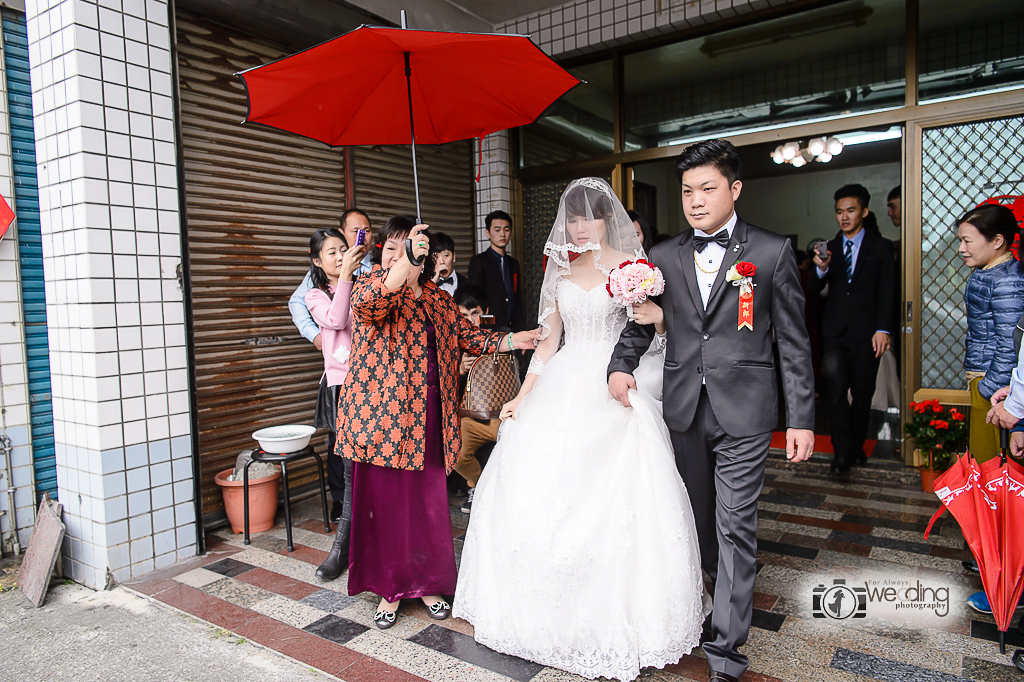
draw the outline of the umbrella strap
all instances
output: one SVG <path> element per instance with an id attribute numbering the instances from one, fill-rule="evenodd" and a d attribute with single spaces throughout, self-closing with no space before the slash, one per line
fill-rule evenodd
<path id="1" fill-rule="evenodd" d="M 931 518 L 928 524 L 924 533 L 924 539 L 927 540 L 932 529 L 934 525 L 942 514 L 946 511 L 946 506 L 942 505 L 938 510 Z"/>
<path id="2" fill-rule="evenodd" d="M 480 135 L 478 142 L 478 171 L 476 177 L 476 183 L 479 183 L 481 174 L 482 166 L 482 162 L 483 142 L 486 135 Z"/>

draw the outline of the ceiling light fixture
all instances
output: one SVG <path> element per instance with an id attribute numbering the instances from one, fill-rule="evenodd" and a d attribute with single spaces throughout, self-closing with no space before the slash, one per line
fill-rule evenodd
<path id="1" fill-rule="evenodd" d="M 795 167 L 802 167 L 812 162 L 828 163 L 837 155 L 843 151 L 844 143 L 835 137 L 816 137 L 804 143 L 793 141 L 778 146 L 769 154 L 776 164 L 788 163 Z"/>

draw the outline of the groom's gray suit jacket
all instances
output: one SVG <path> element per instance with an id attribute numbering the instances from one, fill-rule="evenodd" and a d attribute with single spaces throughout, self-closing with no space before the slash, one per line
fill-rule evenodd
<path id="1" fill-rule="evenodd" d="M 664 373 L 664 419 L 673 431 L 686 431 L 693 423 L 703 379 L 714 414 L 727 435 L 744 438 L 774 430 L 778 420 L 777 372 L 781 369 L 787 428 L 814 429 L 814 383 L 809 341 L 804 322 L 804 299 L 793 249 L 788 239 L 738 219 L 709 298 L 706 311 L 703 307 L 694 266 L 693 230 L 688 229 L 679 237 L 654 246 L 648 258 L 663 271 L 667 289 L 658 301 L 664 311 L 668 334 Z M 628 322 L 612 355 L 608 370 L 632 374 L 654 337 L 654 326 Z M 755 264 L 753 331 L 738 329 L 739 287 L 725 281 L 726 272 L 739 260 Z"/>

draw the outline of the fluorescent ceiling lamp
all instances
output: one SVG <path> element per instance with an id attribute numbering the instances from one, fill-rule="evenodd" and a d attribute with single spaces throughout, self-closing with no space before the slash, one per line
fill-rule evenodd
<path id="1" fill-rule="evenodd" d="M 885 131 L 869 131 L 846 133 L 834 136 L 839 139 L 844 146 L 868 143 L 902 138 L 902 128 L 899 126 L 894 126 Z"/>

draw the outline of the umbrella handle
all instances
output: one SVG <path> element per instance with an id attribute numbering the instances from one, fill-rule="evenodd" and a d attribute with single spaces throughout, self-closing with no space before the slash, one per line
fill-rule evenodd
<path id="1" fill-rule="evenodd" d="M 411 238 L 407 238 L 405 242 L 405 246 L 407 258 L 414 267 L 420 266 L 425 261 L 425 256 L 415 257 L 413 250 Z"/>
<path id="2" fill-rule="evenodd" d="M 999 430 L 1001 457 L 1001 464 L 1005 465 L 1006 463 L 1010 446 L 1010 433 L 1008 429 L 1000 428 Z"/>

